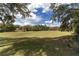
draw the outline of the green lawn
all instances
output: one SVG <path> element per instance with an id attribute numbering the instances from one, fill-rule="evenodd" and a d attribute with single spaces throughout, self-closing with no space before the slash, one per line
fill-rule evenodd
<path id="1" fill-rule="evenodd" d="M 79 55 L 77 52 L 76 54 L 76 51 L 72 49 L 74 46 L 71 42 L 71 37 L 72 39 L 71 34 L 71 32 L 67 32 L 53 31 L 39 31 L 35 32 L 37 31 L 32 32 L 34 31 L 30 31 L 28 32 L 4 32 L 0 33 L 0 55 L 4 56 L 8 56 L 13 55 L 11 56 L 15 55 L 15 56 L 19 55 L 23 56 L 21 55 L 30 56 L 46 56 L 44 55 L 49 56 L 58 56 L 56 55 L 60 56 L 65 55 L 67 56 L 72 55 Z"/>

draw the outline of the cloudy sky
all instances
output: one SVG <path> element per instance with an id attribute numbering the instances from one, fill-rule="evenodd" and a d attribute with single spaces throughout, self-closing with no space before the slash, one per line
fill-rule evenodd
<path id="1" fill-rule="evenodd" d="M 25 19 L 21 19 L 21 15 L 19 14 L 15 16 L 17 17 L 15 23 L 13 24 L 24 25 L 35 25 L 40 24 L 45 25 L 46 24 L 48 26 L 59 26 L 60 24 L 60 23 L 52 21 L 51 17 L 53 16 L 53 12 L 52 11 L 49 7 L 50 7 L 50 4 L 49 3 L 45 3 L 33 4 L 33 3 L 29 5 L 28 8 L 31 12 L 30 15 L 33 17 L 26 17 Z"/>

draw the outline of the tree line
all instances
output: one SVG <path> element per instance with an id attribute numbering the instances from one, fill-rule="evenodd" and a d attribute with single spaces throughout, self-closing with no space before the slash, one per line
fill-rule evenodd
<path id="1" fill-rule="evenodd" d="M 5 28 L 4 28 L 2 24 L 0 24 L 0 32 L 9 32 L 20 31 L 24 31 L 22 32 L 29 31 L 54 31 L 59 29 L 59 27 L 49 27 L 45 25 L 37 25 L 33 26 L 27 25 L 23 26 L 10 24 L 7 24 Z M 4 30 L 5 30 L 6 31 L 4 31 Z"/>

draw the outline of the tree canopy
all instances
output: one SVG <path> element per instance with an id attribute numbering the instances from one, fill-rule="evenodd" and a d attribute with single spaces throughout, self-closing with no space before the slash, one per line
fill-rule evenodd
<path id="1" fill-rule="evenodd" d="M 30 12 L 28 8 L 27 9 L 27 5 L 30 3 L 1 3 L 0 6 L 0 21 L 2 22 L 4 31 L 5 31 L 6 25 L 7 24 L 12 24 L 15 20 L 16 17 L 14 16 L 19 13 L 23 16 L 21 17 L 31 16 L 29 14 Z"/>
<path id="2" fill-rule="evenodd" d="M 60 28 L 62 28 L 60 29 L 64 31 L 65 30 L 69 30 L 67 29 L 71 30 L 71 29 L 75 31 L 75 33 L 79 34 L 78 32 L 79 22 L 79 4 L 78 3 L 64 4 L 59 3 L 61 4 L 54 4 L 56 3 L 50 5 L 52 6 L 50 7 L 53 11 L 54 14 L 52 18 L 54 19 L 52 20 L 59 20 L 57 21 L 61 22 Z"/>

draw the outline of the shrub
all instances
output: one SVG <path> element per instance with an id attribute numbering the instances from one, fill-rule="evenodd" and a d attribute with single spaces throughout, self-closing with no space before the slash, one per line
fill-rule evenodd
<path id="1" fill-rule="evenodd" d="M 0 32 L 11 32 L 16 30 L 16 27 L 12 24 L 6 24 L 4 27 L 3 24 L 0 28 Z"/>

